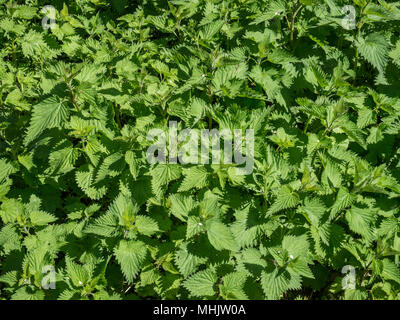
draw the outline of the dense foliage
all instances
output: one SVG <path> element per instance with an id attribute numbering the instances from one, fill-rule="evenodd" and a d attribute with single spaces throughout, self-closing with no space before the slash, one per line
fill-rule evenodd
<path id="1" fill-rule="evenodd" d="M 320 0 L 109 0 L 50 1 L 57 10 L 53 27 L 50 20 L 43 24 L 45 0 L 14 1 L 0 0 L 0 297 L 6 299 L 400 299 L 400 224 L 399 220 L 400 172 L 400 2 Z M 179 128 L 255 130 L 255 165 L 251 175 L 237 175 L 233 165 L 148 164 L 145 151 L 152 143 L 145 138 L 151 128 L 167 129 L 170 120 L 177 121 Z M 355 267 L 355 289 L 342 283 L 349 266 Z M 355 6 L 354 29 L 348 19 L 351 8 L 341 11 L 345 5 Z M 45 285 L 54 270 L 56 279 L 55 288 Z"/>

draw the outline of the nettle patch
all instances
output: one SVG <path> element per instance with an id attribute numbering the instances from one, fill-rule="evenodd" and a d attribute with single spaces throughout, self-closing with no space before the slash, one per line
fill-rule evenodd
<path id="1" fill-rule="evenodd" d="M 32 0 L 20 1 L 0 0 L 0 273 L 0 299 L 398 299 L 400 290 L 400 226 L 399 222 L 400 170 L 400 3 L 391 1 L 247 0 L 50 1 Z M 176 136 L 171 137 L 169 123 L 175 124 Z M 198 133 L 190 144 L 191 135 L 179 136 L 183 132 Z M 149 149 L 154 157 L 164 161 L 149 161 Z M 210 133 L 204 141 L 200 138 L 202 132 Z"/>

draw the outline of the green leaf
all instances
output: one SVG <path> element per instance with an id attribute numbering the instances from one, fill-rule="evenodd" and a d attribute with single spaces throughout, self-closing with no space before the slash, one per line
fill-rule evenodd
<path id="1" fill-rule="evenodd" d="M 208 174 L 207 170 L 203 167 L 198 166 L 200 167 L 194 167 L 187 169 L 184 170 L 184 179 L 180 186 L 178 191 L 181 192 L 188 191 L 194 188 L 199 189 L 203 188 L 203 187 L 207 186 L 208 182 Z"/>
<path id="2" fill-rule="evenodd" d="M 142 242 L 138 241 L 131 241 L 121 240 L 118 246 L 114 249 L 114 253 L 117 260 L 126 279 L 129 283 L 133 282 L 140 270 L 144 265 L 147 253 L 146 245 Z"/>
<path id="3" fill-rule="evenodd" d="M 138 215 L 135 220 L 135 225 L 139 233 L 143 234 L 144 235 L 150 236 L 158 232 L 159 228 L 157 222 L 152 219 L 152 218 L 144 216 Z"/>
<path id="4" fill-rule="evenodd" d="M 38 104 L 33 107 L 32 118 L 24 140 L 24 144 L 27 145 L 37 138 L 47 129 L 56 128 L 60 128 L 64 126 L 67 120 L 69 115 L 69 111 L 68 107 L 65 102 L 54 96 L 44 100 Z"/>
<path id="5" fill-rule="evenodd" d="M 205 269 L 207 270 L 200 271 L 193 275 L 185 281 L 184 281 L 183 285 L 192 295 L 196 297 L 208 296 L 212 296 L 216 293 L 215 286 L 218 278 L 215 272 L 210 269 Z"/>
<path id="6" fill-rule="evenodd" d="M 185 221 L 190 213 L 196 206 L 197 205 L 193 198 L 179 194 L 172 194 L 169 199 L 171 204 L 170 211 L 172 215 L 173 215 L 182 221 Z"/>
<path id="7" fill-rule="evenodd" d="M 224 224 L 218 221 L 212 220 L 207 221 L 206 227 L 208 238 L 213 247 L 218 250 L 225 250 L 223 249 L 230 250 L 235 252 L 238 250 L 238 246 L 232 233 L 230 229 Z"/>
<path id="8" fill-rule="evenodd" d="M 284 209 L 293 208 L 298 205 L 299 201 L 299 196 L 294 191 L 293 192 L 289 186 L 283 186 L 278 194 L 276 199 L 272 206 L 269 208 L 268 213 L 272 214 L 282 210 Z"/>
<path id="9" fill-rule="evenodd" d="M 43 211 L 32 211 L 29 216 L 32 224 L 35 226 L 43 226 L 53 222 L 57 220 L 57 218 L 56 218 L 52 215 Z"/>
<path id="10" fill-rule="evenodd" d="M 387 58 L 389 45 L 387 40 L 383 34 L 375 32 L 367 35 L 366 37 L 361 37 L 357 40 L 356 45 L 361 55 L 376 68 L 379 72 L 383 72 L 386 66 L 387 62 Z"/>
<path id="11" fill-rule="evenodd" d="M 346 212 L 346 219 L 348 223 L 351 230 L 365 237 L 370 242 L 373 238 L 374 230 L 372 226 L 372 223 L 375 219 L 373 211 L 363 208 L 353 207 Z"/>
<path id="12" fill-rule="evenodd" d="M 400 272 L 398 268 L 393 262 L 386 258 L 382 260 L 383 266 L 382 275 L 381 273 L 382 278 L 388 280 L 392 280 L 400 284 Z"/>
<path id="13" fill-rule="evenodd" d="M 0 215 L 4 223 L 15 222 L 18 218 L 22 218 L 25 213 L 24 205 L 17 200 L 15 199 L 10 199 L 5 201 L 4 201 L 1 206 Z"/>
<path id="14" fill-rule="evenodd" d="M 265 295 L 267 299 L 271 300 L 275 300 L 279 299 L 282 294 L 289 288 L 290 280 L 290 275 L 288 271 L 275 269 L 271 272 L 267 272 L 263 271 L 261 277 L 261 284 Z"/>
<path id="15" fill-rule="evenodd" d="M 244 286 L 249 274 L 245 272 L 233 272 L 223 277 L 223 283 L 220 287 L 220 291 L 222 296 L 226 299 L 243 300 L 247 300 L 248 298 L 245 292 Z"/>

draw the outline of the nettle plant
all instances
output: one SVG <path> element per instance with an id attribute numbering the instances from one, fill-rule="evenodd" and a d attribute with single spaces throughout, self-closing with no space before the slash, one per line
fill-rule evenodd
<path id="1" fill-rule="evenodd" d="M 398 299 L 400 290 L 400 225 L 399 221 L 400 135 L 400 2 L 387 1 L 291 0 L 192 0 L 129 0 L 27 1 L 0 0 L 0 298 L 10 299 Z M 244 147 L 248 130 L 254 133 L 254 164 L 250 174 L 238 174 L 236 162 L 180 163 L 148 163 L 145 152 L 154 143 L 146 138 L 151 129 L 167 132 L 171 120 L 179 129 L 240 131 Z"/>

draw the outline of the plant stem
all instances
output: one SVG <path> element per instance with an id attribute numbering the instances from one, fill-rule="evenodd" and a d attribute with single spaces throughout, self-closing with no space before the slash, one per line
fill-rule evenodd
<path id="1" fill-rule="evenodd" d="M 358 63 L 359 57 L 359 51 L 357 45 L 356 47 L 355 61 L 354 72 L 354 80 L 353 85 L 355 85 L 356 84 L 357 76 Z M 362 25 L 363 24 L 359 25 L 357 33 L 357 39 L 358 39 L 360 35 L 360 32 Z"/>
<path id="2" fill-rule="evenodd" d="M 296 1 L 294 5 L 292 17 L 290 25 L 290 41 L 292 49 L 292 50 L 294 49 L 293 44 L 294 38 L 295 20 L 296 17 L 300 10 L 302 9 L 303 5 L 301 5 L 298 7 L 297 8 L 297 3 Z"/>
<path id="3" fill-rule="evenodd" d="M 373 260 L 374 259 L 372 259 L 365 268 L 362 275 L 360 279 L 360 287 L 365 277 L 368 272 L 368 269 L 371 264 Z"/>
<path id="4" fill-rule="evenodd" d="M 114 103 L 114 109 L 116 121 L 119 129 L 123 129 L 122 128 L 121 122 L 119 109 L 116 103 Z"/>
<path id="5" fill-rule="evenodd" d="M 75 94 L 72 86 L 71 83 L 67 83 L 68 88 L 70 92 L 71 98 L 71 100 L 75 108 L 79 113 L 80 111 L 80 109 L 78 103 L 77 103 Z"/>

